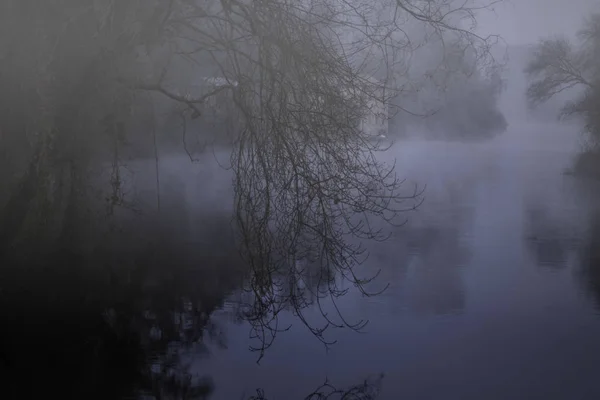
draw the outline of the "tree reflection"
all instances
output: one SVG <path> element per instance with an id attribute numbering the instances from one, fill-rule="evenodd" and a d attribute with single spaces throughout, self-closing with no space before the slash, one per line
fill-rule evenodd
<path id="1" fill-rule="evenodd" d="M 0 303 L 7 328 L 2 331 L 1 364 L 8 381 L 6 392 L 13 398 L 31 398 L 55 393 L 68 398 L 119 398 L 141 395 L 159 399 L 207 398 L 214 389 L 209 378 L 190 374 L 192 358 L 208 354 L 209 343 L 225 346 L 227 341 L 211 317 L 235 291 L 241 291 L 237 317 L 250 324 L 260 360 L 283 328 L 278 323 L 281 312 L 292 312 L 325 346 L 334 343 L 323 335 L 328 326 L 361 329 L 363 321 L 347 321 L 337 307 L 337 300 L 349 291 L 340 282 L 351 281 L 365 296 L 379 293 L 366 291 L 366 285 L 374 276 L 363 278 L 354 269 L 364 254 L 357 239 L 385 240 L 387 236 L 372 223 L 376 219 L 393 223 L 401 211 L 419 205 L 419 190 L 397 197 L 389 192 L 400 183 L 386 174 L 370 180 L 351 181 L 332 198 L 326 186 L 297 186 L 292 197 L 272 199 L 255 195 L 248 204 L 247 197 L 259 182 L 235 179 L 235 220 L 220 211 L 201 219 L 203 229 L 192 229 L 190 219 L 199 220 L 185 199 L 189 189 L 182 180 L 169 179 L 155 198 L 142 190 L 148 179 L 134 167 L 118 164 L 110 170 L 119 172 L 118 184 L 95 197 L 82 195 L 77 207 L 88 210 L 59 224 L 57 235 L 35 241 L 24 237 L 13 244 L 0 243 L 1 280 Z M 317 324 L 304 318 L 304 310 L 319 308 L 325 323 Z M 275 207 L 265 214 L 256 202 L 266 202 Z M 19 385 L 25 376 L 40 384 Z M 147 210 L 156 205 L 160 208 L 157 216 Z M 325 301 L 334 311 L 333 316 L 326 311 Z M 362 160 L 376 170 L 376 165 Z"/>
<path id="2" fill-rule="evenodd" d="M 555 269 L 562 269 L 566 267 L 569 259 L 570 254 L 578 248 L 577 234 L 569 227 L 568 222 L 561 221 L 554 217 L 546 210 L 539 206 L 530 205 L 525 211 L 525 225 L 526 245 L 539 267 Z"/>
<path id="3" fill-rule="evenodd" d="M 248 295 L 241 316 L 252 325 L 252 336 L 260 343 L 251 349 L 258 352 L 260 361 L 279 333 L 288 330 L 290 326 L 279 326 L 279 314 L 290 309 L 311 333 L 327 347 L 334 343 L 323 335 L 331 327 L 359 330 L 365 326 L 365 321 L 349 321 L 341 312 L 337 301 L 349 291 L 341 282 L 349 282 L 365 297 L 379 295 L 381 291 L 369 291 L 366 285 L 379 275 L 359 276 L 356 267 L 364 262 L 367 254 L 362 241 L 386 241 L 390 234 L 384 229 L 405 223 L 402 213 L 416 208 L 422 201 L 422 188 L 417 187 L 405 196 L 395 194 L 401 183 L 389 174 L 378 171 L 377 175 L 368 175 L 359 182 L 346 181 L 343 188 L 325 188 L 310 182 L 300 182 L 292 175 L 287 184 L 294 186 L 291 194 L 277 187 L 269 194 L 270 181 L 258 183 L 256 177 L 235 180 L 236 199 L 235 218 L 242 257 L 250 269 L 250 276 L 243 288 Z M 311 308 L 317 308 L 323 320 L 319 323 L 308 322 L 304 313 Z M 312 174 L 311 165 L 306 165 L 306 174 Z M 259 193 L 257 186 L 268 188 Z M 327 186 L 331 183 L 320 183 Z"/>
<path id="4" fill-rule="evenodd" d="M 58 250 L 33 264 L 31 257 L 26 265 L 17 261 L 2 270 L 2 291 L 0 297 L 3 317 L 2 356 L 3 376 L 10 378 L 3 389 L 12 399 L 31 398 L 55 394 L 67 398 L 130 398 L 135 394 L 148 395 L 158 399 L 204 399 L 213 391 L 213 385 L 209 378 L 190 374 L 189 366 L 194 356 L 206 354 L 208 340 L 224 347 L 225 341 L 219 328 L 209 317 L 223 303 L 225 297 L 240 284 L 243 277 L 239 258 L 227 240 L 227 224 L 217 220 L 213 227 L 224 226 L 220 231 L 211 231 L 211 242 L 197 243 L 193 251 L 177 241 L 181 238 L 152 233 L 143 237 L 149 242 L 143 246 L 132 240 L 121 245 L 129 250 L 118 253 L 115 248 L 99 250 L 93 257 L 87 257 L 67 249 Z M 30 379 L 30 384 L 22 384 L 24 378 Z"/>
<path id="5" fill-rule="evenodd" d="M 593 298 L 598 309 L 600 309 L 600 215 L 595 215 L 590 220 L 591 222 L 587 234 L 586 240 L 580 251 L 580 267 L 578 273 L 578 277 L 584 288 Z"/>
<path id="6" fill-rule="evenodd" d="M 3 390 L 9 400 L 54 395 L 69 398 L 109 399 L 137 397 L 159 399 L 208 399 L 215 388 L 210 377 L 191 373 L 193 359 L 208 355 L 212 346 L 226 347 L 227 343 L 221 328 L 210 316 L 249 281 L 250 298 L 242 296 L 238 305 L 238 317 L 249 322 L 255 330 L 262 326 L 270 327 L 254 294 L 268 290 L 261 285 L 280 283 L 279 297 L 269 301 L 273 310 L 294 310 L 318 303 L 319 286 L 324 279 L 333 279 L 333 272 L 315 263 L 295 264 L 295 270 L 279 270 L 270 282 L 259 281 L 239 255 L 229 218 L 222 215 L 204 219 L 204 233 L 197 235 L 191 243 L 183 229 L 172 229 L 171 222 L 186 220 L 188 211 L 180 207 L 178 217 L 173 206 L 167 216 L 153 219 L 148 216 L 143 224 L 138 221 L 132 226 L 116 225 L 108 237 L 91 253 L 65 246 L 39 257 L 5 259 L 1 272 L 0 309 L 4 318 L 1 334 L 0 363 L 2 376 L 7 378 Z M 340 392 L 328 383 L 306 398 L 314 399 L 355 396 L 373 394 L 374 382 L 365 383 Z M 260 336 L 262 355 L 269 344 Z M 316 335 L 321 332 L 305 323 Z"/>
<path id="7" fill-rule="evenodd" d="M 465 291 L 460 268 L 466 264 L 470 253 L 460 242 L 460 232 L 453 229 L 435 228 L 429 228 L 415 229 L 412 233 L 411 243 L 413 250 L 417 255 L 413 273 L 414 286 L 410 292 L 410 306 L 413 311 L 421 315 L 444 315 L 459 312 L 464 309 L 466 301 Z"/>
<path id="8" fill-rule="evenodd" d="M 383 378 L 383 374 L 373 377 L 371 377 L 360 384 L 344 389 L 339 389 L 334 386 L 328 381 L 327 381 L 305 397 L 304 400 L 333 400 L 337 399 L 342 400 L 371 400 L 378 397 L 381 387 L 381 383 Z M 259 389 L 258 388 L 256 396 L 249 397 L 249 400 L 268 400 L 263 390 Z"/>
<path id="9" fill-rule="evenodd" d="M 380 277 L 384 280 L 399 282 L 392 289 L 394 296 L 403 297 L 409 310 L 419 315 L 442 315 L 462 312 L 466 302 L 466 292 L 462 276 L 462 267 L 469 262 L 471 255 L 468 238 L 475 210 L 469 203 L 469 197 L 476 184 L 465 176 L 458 180 L 447 179 L 441 188 L 428 188 L 427 201 L 418 212 L 411 215 L 407 224 L 401 228 L 393 240 L 377 247 L 374 253 L 375 264 L 384 266 Z M 400 303 L 394 300 L 392 304 Z"/>

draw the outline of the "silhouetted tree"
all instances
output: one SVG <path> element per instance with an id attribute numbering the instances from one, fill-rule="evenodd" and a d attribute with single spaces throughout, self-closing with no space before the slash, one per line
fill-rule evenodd
<path id="1" fill-rule="evenodd" d="M 561 113 L 561 117 L 578 116 L 584 120 L 586 130 L 591 136 L 592 142 L 597 142 L 597 136 L 600 132 L 600 14 L 595 13 L 585 19 L 582 27 L 578 33 L 578 43 L 573 44 L 566 37 L 561 37 L 542 39 L 534 50 L 533 56 L 525 70 L 530 80 L 527 90 L 527 97 L 531 106 L 536 106 L 547 101 L 563 92 L 574 90 L 579 90 L 574 100 L 567 102 L 564 106 Z"/>

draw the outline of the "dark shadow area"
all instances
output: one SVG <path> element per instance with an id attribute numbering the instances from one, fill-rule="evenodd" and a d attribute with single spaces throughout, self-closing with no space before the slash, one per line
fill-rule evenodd
<path id="1" fill-rule="evenodd" d="M 183 241 L 180 234 L 167 230 L 146 232 L 144 244 L 127 242 L 123 236 L 118 247 L 105 248 L 90 257 L 63 248 L 40 259 L 30 258 L 27 265 L 5 259 L 0 288 L 0 308 L 4 326 L 0 334 L 0 372 L 4 378 L 3 397 L 9 400 L 53 396 L 64 398 L 109 399 L 131 398 L 160 399 L 208 399 L 215 388 L 209 373 L 199 374 L 192 371 L 194 359 L 210 356 L 210 347 L 227 347 L 227 340 L 222 330 L 211 318 L 213 312 L 224 308 L 232 293 L 241 289 L 248 272 L 237 252 L 228 220 L 221 218 L 205 218 L 206 235 L 191 242 Z M 308 395 L 306 399 L 341 399 L 354 398 L 375 399 L 382 379 L 376 379 L 342 390 L 334 387 L 328 382 Z M 254 322 L 246 310 L 251 303 L 234 302 L 234 321 Z M 303 273 L 309 283 L 318 274 L 313 268 Z M 253 399 L 265 399 L 265 392 L 259 389 Z"/>
<path id="2" fill-rule="evenodd" d="M 125 237 L 120 244 L 124 250 L 102 249 L 89 257 L 66 248 L 57 250 L 41 259 L 30 259 L 26 265 L 16 262 L 3 264 L 0 297 L 4 326 L 1 334 L 2 375 L 7 378 L 3 390 L 10 399 L 45 397 L 116 399 L 148 394 L 157 398 L 203 399 L 213 390 L 209 377 L 191 375 L 189 366 L 194 357 L 207 354 L 206 342 L 212 342 L 225 347 L 225 338 L 209 317 L 213 311 L 221 307 L 227 295 L 241 285 L 243 270 L 229 231 L 227 221 L 218 220 L 207 224 L 211 229 L 204 239 L 190 245 L 180 242 L 178 237 L 155 233 L 144 236 L 147 241 L 138 251 L 127 250 L 129 244 Z"/>
<path id="3" fill-rule="evenodd" d="M 577 251 L 581 246 L 581 241 L 572 229 L 563 222 L 553 217 L 549 211 L 538 205 L 526 208 L 525 213 L 525 225 L 526 245 L 528 250 L 533 257 L 538 267 L 550 269 L 563 269 L 567 267 L 570 255 Z"/>
<path id="4" fill-rule="evenodd" d="M 580 268 L 576 271 L 578 279 L 584 290 L 593 300 L 597 310 L 600 310 L 600 220 L 599 215 L 595 215 L 590 221 L 590 225 L 587 232 L 587 237 L 584 244 L 580 252 Z"/>
<path id="5" fill-rule="evenodd" d="M 596 149 L 589 149 L 585 150 L 575 157 L 573 164 L 572 170 L 569 172 L 582 177 L 594 179 L 600 179 L 600 150 Z"/>

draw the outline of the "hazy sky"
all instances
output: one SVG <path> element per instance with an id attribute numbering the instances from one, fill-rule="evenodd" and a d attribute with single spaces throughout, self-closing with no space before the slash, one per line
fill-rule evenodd
<path id="1" fill-rule="evenodd" d="M 535 43 L 540 37 L 563 33 L 571 35 L 578 29 L 584 16 L 591 10 L 595 9 L 600 11 L 600 0 L 505 0 L 504 4 L 495 6 L 495 13 L 487 12 L 479 16 L 479 28 L 482 33 L 500 33 L 509 44 L 524 44 Z M 480 0 L 481 2 L 490 0 Z"/>

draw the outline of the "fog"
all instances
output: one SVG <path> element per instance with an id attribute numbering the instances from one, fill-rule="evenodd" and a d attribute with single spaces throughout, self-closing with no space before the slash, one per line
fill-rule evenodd
<path id="1" fill-rule="evenodd" d="M 537 42 L 542 36 L 566 35 L 573 37 L 580 26 L 582 16 L 597 10 L 598 4 L 593 0 L 575 0 L 571 1 L 551 0 L 523 0 L 519 1 L 514 0 L 495 4 L 493 11 L 483 11 L 479 19 L 479 31 L 484 35 L 499 34 L 509 45 L 528 45 Z"/>
<path id="2" fill-rule="evenodd" d="M 598 259 L 600 199 L 597 103 L 600 77 L 600 18 L 585 26 L 583 18 L 598 10 L 594 1 L 349 1 L 175 1 L 154 3 L 53 0 L 49 3 L 9 1 L 0 7 L 0 115 L 0 307 L 3 318 L 0 351 L 0 375 L 7 384 L 1 398 L 24 399 L 58 395 L 64 398 L 218 399 L 462 399 L 599 398 L 600 274 Z M 545 48 L 540 39 L 568 35 L 570 42 L 550 41 Z"/>

